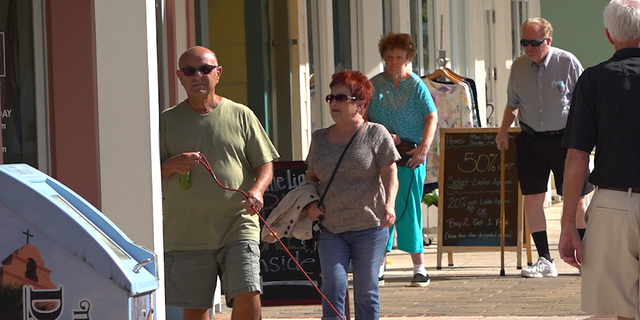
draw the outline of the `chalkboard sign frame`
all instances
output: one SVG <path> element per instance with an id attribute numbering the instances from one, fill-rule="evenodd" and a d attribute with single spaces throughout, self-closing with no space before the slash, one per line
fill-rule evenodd
<path id="1" fill-rule="evenodd" d="M 263 306 L 312 305 L 322 304 L 322 299 L 320 295 L 297 267 L 278 242 L 270 243 L 262 241 L 261 246 L 261 255 L 260 259 L 263 290 L 261 300 Z M 265 192 L 264 199 L 264 207 L 260 214 L 266 219 L 282 198 L 303 181 L 307 170 L 307 164 L 302 161 L 278 161 L 274 163 L 274 172 L 272 182 Z M 311 253 L 307 252 L 302 242 L 294 238 L 281 238 L 283 243 L 319 288 L 321 284 L 319 255 L 317 251 Z"/>
<path id="2" fill-rule="evenodd" d="M 461 201 L 451 198 L 447 188 L 448 173 L 457 170 L 467 174 L 473 171 L 491 172 L 492 176 L 490 183 L 482 179 L 472 180 L 473 176 L 468 176 L 471 180 L 450 179 L 458 189 L 469 187 L 465 190 L 468 196 L 476 196 L 485 192 L 492 192 L 492 199 L 500 199 L 500 170 L 501 152 L 497 148 L 494 140 L 500 128 L 442 128 L 440 132 L 440 149 L 438 225 L 437 269 L 441 269 L 443 251 L 448 252 L 449 266 L 453 266 L 452 252 L 484 252 L 501 251 L 499 219 L 501 206 L 499 202 L 480 199 L 465 199 Z M 515 139 L 520 132 L 520 128 L 509 128 L 509 148 L 505 152 L 506 165 L 505 180 L 505 195 L 510 194 L 509 201 L 505 200 L 505 206 L 509 205 L 505 212 L 506 227 L 511 229 L 511 236 L 508 242 L 505 237 L 504 251 L 515 251 L 517 255 L 517 268 L 520 269 L 522 264 L 523 236 L 524 225 L 522 196 L 517 177 L 515 166 Z M 491 219 L 496 231 L 498 242 L 482 243 L 490 241 L 488 236 L 482 240 L 480 232 L 457 233 L 454 237 L 449 233 L 450 228 L 477 227 L 473 224 L 484 223 L 484 229 Z M 474 205 L 484 202 L 493 208 L 488 212 L 483 212 L 479 209 L 472 213 L 481 217 L 467 217 L 458 220 L 452 219 L 454 213 L 460 215 L 458 202 L 465 202 L 466 209 L 476 209 Z M 454 146 L 464 148 L 464 154 L 460 156 L 454 152 Z M 459 139 L 469 140 L 473 136 L 474 144 Z M 494 241 L 496 238 L 496 233 L 491 233 Z M 513 225 L 510 221 L 516 221 L 515 230 Z M 487 185 L 496 190 L 487 190 Z M 462 233 L 464 240 L 457 238 Z M 447 138 L 452 143 L 447 145 Z M 468 239 L 473 235 L 476 239 Z"/>

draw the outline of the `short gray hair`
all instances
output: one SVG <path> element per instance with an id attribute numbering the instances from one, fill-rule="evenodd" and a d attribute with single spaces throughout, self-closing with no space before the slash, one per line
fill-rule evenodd
<path id="1" fill-rule="evenodd" d="M 603 14 L 603 19 L 604 25 L 612 39 L 621 42 L 625 42 L 634 40 L 640 37 L 640 0 L 611 0 L 609 4 L 605 8 Z"/>

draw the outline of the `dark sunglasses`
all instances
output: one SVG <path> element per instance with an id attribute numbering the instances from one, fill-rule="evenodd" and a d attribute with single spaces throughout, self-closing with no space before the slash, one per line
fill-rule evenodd
<path id="1" fill-rule="evenodd" d="M 327 103 L 331 103 L 334 99 L 335 100 L 338 102 L 344 102 L 348 100 L 359 100 L 358 98 L 344 94 L 340 94 L 336 95 L 328 94 L 325 99 Z"/>
<path id="2" fill-rule="evenodd" d="M 184 75 L 189 77 L 195 75 L 196 71 L 200 71 L 203 75 L 207 75 L 209 74 L 219 66 L 206 64 L 197 68 L 190 66 L 185 67 L 180 69 L 180 70 Z"/>
<path id="3" fill-rule="evenodd" d="M 525 47 L 529 45 L 530 45 L 533 47 L 538 47 L 549 38 L 545 38 L 541 40 L 529 40 L 521 39 L 520 42 L 521 46 Z"/>

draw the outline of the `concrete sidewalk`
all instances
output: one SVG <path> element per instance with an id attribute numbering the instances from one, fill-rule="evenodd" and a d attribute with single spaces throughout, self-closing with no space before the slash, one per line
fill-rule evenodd
<path id="1" fill-rule="evenodd" d="M 594 319 L 602 320 L 617 319 L 613 316 L 605 317 L 594 317 L 586 314 L 580 310 L 580 287 L 581 279 L 578 271 L 560 260 L 557 250 L 558 239 L 560 231 L 561 202 L 546 209 L 550 248 L 559 274 L 558 278 L 527 279 L 520 276 L 520 270 L 516 269 L 518 255 L 514 252 L 505 252 L 505 276 L 500 276 L 500 252 L 460 253 L 453 253 L 454 267 L 447 267 L 446 252 L 443 256 L 443 270 L 436 270 L 437 243 L 425 248 L 426 265 L 431 278 L 431 285 L 421 288 L 407 287 L 412 277 L 412 265 L 409 255 L 395 250 L 387 256 L 386 284 L 380 288 L 381 302 L 381 318 L 401 318 L 422 319 L 439 318 L 472 320 L 537 319 L 557 319 L 570 320 Z M 320 305 L 308 306 L 263 307 L 263 319 L 320 319 L 322 314 Z M 230 310 L 225 307 L 222 313 L 216 314 L 215 319 L 229 319 Z M 523 251 L 523 267 L 526 267 L 526 255 Z M 534 246 L 533 260 L 538 259 Z M 354 317 L 352 305 L 350 316 Z"/>

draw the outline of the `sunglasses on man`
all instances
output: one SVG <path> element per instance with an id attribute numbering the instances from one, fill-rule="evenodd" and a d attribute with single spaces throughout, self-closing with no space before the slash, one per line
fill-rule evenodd
<path id="1" fill-rule="evenodd" d="M 219 66 L 206 64 L 197 68 L 190 66 L 185 67 L 180 69 L 180 70 L 184 75 L 189 77 L 195 75 L 196 71 L 200 71 L 203 75 L 207 75 L 209 74 Z"/>
<path id="2" fill-rule="evenodd" d="M 338 102 L 344 102 L 348 100 L 361 100 L 356 97 L 351 96 L 344 94 L 340 94 L 336 95 L 328 94 L 325 99 L 327 103 L 331 103 L 334 99 L 335 100 Z"/>
<path id="3" fill-rule="evenodd" d="M 541 40 L 529 40 L 521 39 L 520 42 L 521 46 L 525 47 L 529 45 L 530 45 L 533 47 L 538 47 L 548 39 L 549 38 L 545 38 Z"/>

